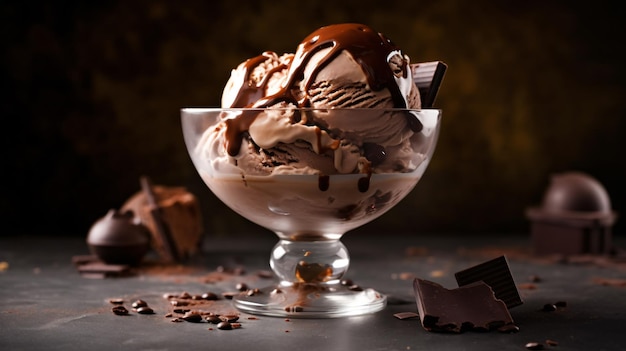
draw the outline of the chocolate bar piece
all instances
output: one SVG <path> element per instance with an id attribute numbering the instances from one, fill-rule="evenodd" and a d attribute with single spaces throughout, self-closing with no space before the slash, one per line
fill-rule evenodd
<path id="1" fill-rule="evenodd" d="M 513 320 L 504 302 L 496 298 L 492 289 L 484 282 L 477 282 L 451 290 L 431 281 L 415 278 L 414 283 L 414 289 L 421 322 L 423 327 L 429 331 L 461 333 L 466 330 L 486 331 L 498 328 L 506 325 L 513 324 Z"/>
<path id="2" fill-rule="evenodd" d="M 117 264 L 107 264 L 103 262 L 98 261 L 90 262 L 78 265 L 78 270 L 81 276 L 88 278 L 97 279 L 103 279 L 109 277 L 119 277 L 128 276 L 132 274 L 131 268 L 129 265 Z"/>
<path id="3" fill-rule="evenodd" d="M 421 102 L 422 108 L 432 108 L 440 86 L 443 80 L 447 68 L 446 64 L 440 61 L 435 61 L 431 62 L 427 62 L 412 64 L 411 65 L 413 80 L 420 92 Z"/>
<path id="4" fill-rule="evenodd" d="M 497 298 L 505 302 L 506 306 L 510 308 L 523 304 L 516 285 L 509 268 L 508 262 L 505 256 L 501 256 L 494 259 L 455 273 L 455 277 L 459 287 L 465 286 L 474 282 L 483 281 L 492 288 Z"/>

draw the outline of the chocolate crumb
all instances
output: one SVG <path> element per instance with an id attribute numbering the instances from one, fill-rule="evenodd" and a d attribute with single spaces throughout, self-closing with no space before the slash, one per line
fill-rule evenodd
<path id="1" fill-rule="evenodd" d="M 197 323 L 201 322 L 203 318 L 202 317 L 200 313 L 194 311 L 190 311 L 186 313 L 185 314 L 182 318 L 184 320 L 188 322 Z"/>
<path id="2" fill-rule="evenodd" d="M 110 299 L 109 302 L 110 303 L 114 305 L 122 305 L 124 302 L 124 300 L 120 298 L 121 299 Z"/>
<path id="3" fill-rule="evenodd" d="M 545 341 L 547 345 L 552 346 L 558 346 L 559 343 L 556 341 L 549 339 L 548 339 Z"/>
<path id="4" fill-rule="evenodd" d="M 217 324 L 217 328 L 221 330 L 231 330 L 233 328 L 231 324 L 232 323 L 230 323 L 226 321 L 223 321 Z"/>
<path id="5" fill-rule="evenodd" d="M 544 350 L 544 345 L 540 343 L 536 342 L 528 342 L 525 346 L 527 349 L 532 350 Z"/>
<path id="6" fill-rule="evenodd" d="M 154 314 L 154 310 L 151 308 L 147 306 L 143 306 L 136 309 L 136 312 L 140 314 Z"/>
<path id="7" fill-rule="evenodd" d="M 401 320 L 415 318 L 419 318 L 419 314 L 418 314 L 414 312 L 398 312 L 400 313 L 395 313 L 393 316 Z"/>
<path id="8" fill-rule="evenodd" d="M 557 307 L 553 304 L 545 304 L 541 310 L 541 311 L 548 312 L 556 311 Z"/>
<path id="9" fill-rule="evenodd" d="M 519 332 L 520 328 L 516 325 L 511 323 L 508 324 L 506 324 L 498 328 L 497 330 L 502 333 L 514 333 Z"/>
<path id="10" fill-rule="evenodd" d="M 116 306 L 112 308 L 112 312 L 117 315 L 128 315 L 129 313 L 127 309 L 123 306 Z"/>
<path id="11" fill-rule="evenodd" d="M 238 295 L 240 293 L 238 292 L 223 292 L 222 295 L 225 299 L 230 300 L 232 300 L 234 296 Z"/>
<path id="12" fill-rule="evenodd" d="M 213 324 L 217 324 L 221 322 L 223 321 L 217 316 L 215 315 L 210 315 L 205 318 L 205 320 L 209 323 Z"/>
<path id="13" fill-rule="evenodd" d="M 239 316 L 237 315 L 220 315 L 219 317 L 222 321 L 226 321 L 230 323 L 236 322 L 239 318 Z"/>
<path id="14" fill-rule="evenodd" d="M 218 300 L 218 295 L 212 292 L 207 292 L 201 295 L 202 299 L 207 300 Z"/>
<path id="15" fill-rule="evenodd" d="M 141 307 L 147 307 L 148 305 L 146 301 L 139 299 L 135 301 L 131 305 L 133 309 L 137 309 Z"/>

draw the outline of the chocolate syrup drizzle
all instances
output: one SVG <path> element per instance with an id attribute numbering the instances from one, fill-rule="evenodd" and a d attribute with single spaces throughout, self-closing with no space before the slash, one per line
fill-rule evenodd
<path id="1" fill-rule="evenodd" d="M 319 72 L 331 62 L 344 50 L 350 53 L 365 74 L 368 84 L 373 91 L 389 90 L 396 108 L 406 108 L 406 102 L 396 82 L 388 61 L 389 54 L 400 49 L 390 40 L 383 35 L 362 24 L 347 23 L 323 27 L 310 34 L 300 44 L 290 63 L 278 65 L 265 75 L 264 79 L 256 85 L 250 83 L 250 76 L 254 68 L 271 57 L 272 53 L 266 52 L 245 62 L 244 67 L 243 81 L 238 82 L 241 87 L 232 105 L 223 107 L 242 108 L 265 108 L 281 102 L 290 103 L 302 108 L 310 107 L 307 92 Z M 243 138 L 259 112 L 252 110 L 245 112 L 233 119 L 226 120 L 226 147 L 230 156 L 238 155 Z M 285 83 L 277 93 L 264 97 L 269 78 L 273 73 L 288 68 Z M 330 48 L 308 78 L 304 76 L 304 71 L 311 58 L 317 53 L 325 48 Z M 298 99 L 293 93 L 297 84 L 304 79 L 304 96 Z M 366 191 L 369 184 L 369 173 L 367 179 L 359 185 L 359 191 Z M 408 73 L 408 66 L 405 59 L 400 74 L 405 78 Z M 327 181 L 321 178 L 320 183 L 320 190 L 325 190 Z"/>

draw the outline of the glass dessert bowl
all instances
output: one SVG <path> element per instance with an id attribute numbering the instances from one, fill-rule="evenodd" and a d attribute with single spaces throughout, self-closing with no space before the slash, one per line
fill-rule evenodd
<path id="1" fill-rule="evenodd" d="M 274 232 L 280 239 L 270 254 L 270 266 L 279 280 L 278 284 L 237 296 L 233 300 L 235 307 L 244 312 L 271 316 L 308 317 L 341 317 L 375 312 L 385 308 L 387 297 L 370 288 L 357 288 L 342 284 L 342 278 L 348 269 L 350 260 L 348 251 L 340 240 L 345 233 L 381 216 L 404 198 L 416 185 L 425 171 L 435 149 L 440 127 L 441 111 L 436 109 L 266 109 L 183 108 L 181 112 L 181 120 L 185 142 L 193 163 L 201 177 L 212 192 L 231 209 L 249 220 Z M 277 129 L 303 126 L 313 131 L 313 140 L 292 139 L 293 146 L 283 141 L 266 150 L 255 143 L 252 137 L 260 134 L 249 125 L 261 115 L 288 115 L 292 125 L 278 128 L 281 123 L 271 123 L 263 133 L 270 134 Z M 345 169 L 354 166 L 357 171 L 345 174 L 329 171 L 336 168 Z"/>

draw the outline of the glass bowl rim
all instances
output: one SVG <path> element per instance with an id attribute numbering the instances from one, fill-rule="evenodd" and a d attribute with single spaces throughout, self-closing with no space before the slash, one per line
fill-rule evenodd
<path id="1" fill-rule="evenodd" d="M 274 107 L 254 108 L 230 108 L 208 107 L 182 107 L 180 110 L 187 113 L 212 112 L 232 112 L 255 111 L 291 111 L 295 110 L 304 111 L 336 111 L 341 112 L 350 111 L 361 112 L 365 111 L 388 112 L 409 112 L 432 111 L 443 111 L 439 108 L 418 108 L 420 109 L 412 108 L 331 108 L 309 107 L 282 107 L 278 108 Z"/>

